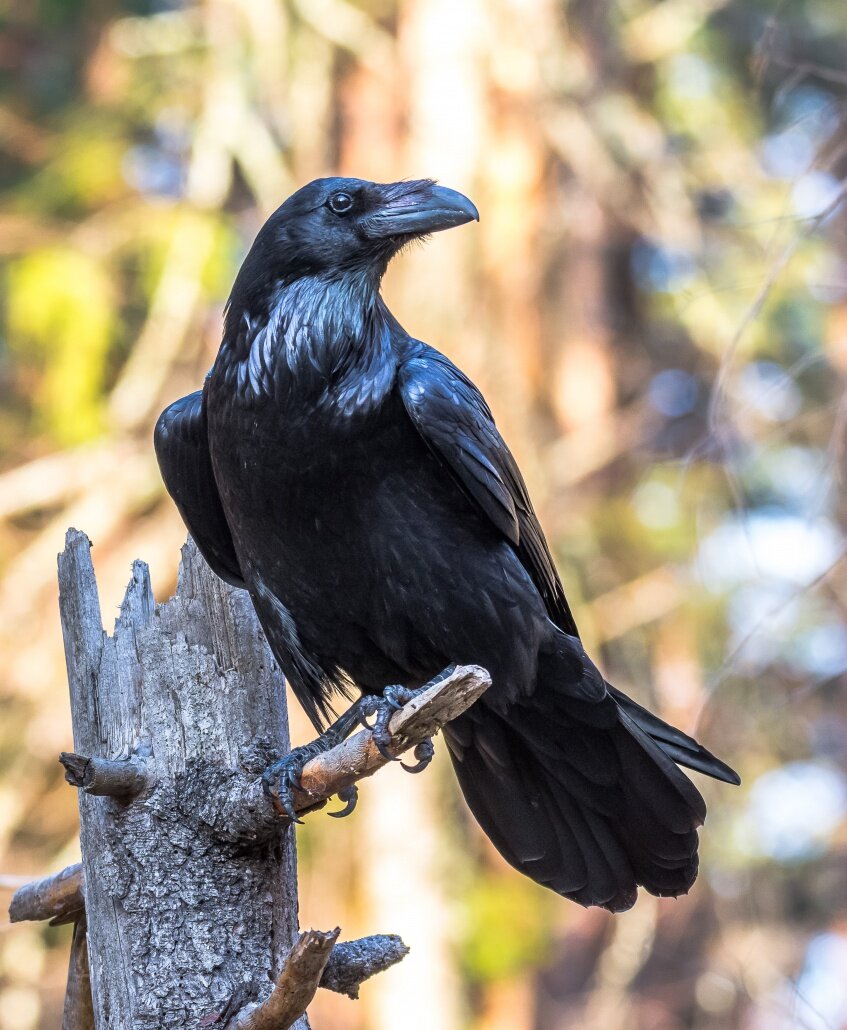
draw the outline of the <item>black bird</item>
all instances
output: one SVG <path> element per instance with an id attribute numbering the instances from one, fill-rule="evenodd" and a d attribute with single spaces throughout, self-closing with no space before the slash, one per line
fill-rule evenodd
<path id="1" fill-rule="evenodd" d="M 466 802 L 503 857 L 528 877 L 581 904 L 624 910 L 634 904 L 639 884 L 655 895 L 676 896 L 689 890 L 697 873 L 697 828 L 705 818 L 704 800 L 676 763 L 736 784 L 738 776 L 686 734 L 666 724 L 607 683 L 586 654 L 522 477 L 478 389 L 443 354 L 410 336 L 389 311 L 378 291 L 388 263 L 409 241 L 479 218 L 467 197 L 426 180 L 381 184 L 339 177 L 314 181 L 290 197 L 265 223 L 239 271 L 226 309 L 223 342 L 203 389 L 174 403 L 159 417 L 154 440 L 163 478 L 199 548 L 220 577 L 249 591 L 278 662 L 317 729 L 331 716 L 330 697 L 357 687 L 366 698 L 402 699 L 451 663 L 476 663 L 490 670 L 494 684 L 470 710 L 445 728 L 446 741 Z M 284 799 L 295 771 L 279 765 L 271 772 Z M 339 722 L 347 733 L 356 719 Z"/>

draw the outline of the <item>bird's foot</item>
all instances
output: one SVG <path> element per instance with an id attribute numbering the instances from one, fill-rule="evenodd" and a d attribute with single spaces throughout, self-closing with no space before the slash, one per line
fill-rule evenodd
<path id="1" fill-rule="evenodd" d="M 311 743 L 292 749 L 288 755 L 267 767 L 262 776 L 264 792 L 271 800 L 277 813 L 287 815 L 295 824 L 303 821 L 297 817 L 293 791 L 303 791 L 300 778 L 304 765 L 313 758 L 328 751 L 346 739 L 352 731 L 361 725 L 366 725 L 367 716 L 373 715 L 377 708 L 377 698 L 364 697 L 355 703 Z M 346 803 L 344 809 L 329 814 L 336 818 L 346 817 L 355 809 L 358 798 L 358 792 L 355 784 L 339 792 L 338 797 Z"/>
<path id="2" fill-rule="evenodd" d="M 323 737 L 319 737 L 312 743 L 292 749 L 288 755 L 268 766 L 263 772 L 262 783 L 265 795 L 269 797 L 278 815 L 285 815 L 294 823 L 303 823 L 296 813 L 293 791 L 303 791 L 300 779 L 303 768 L 310 759 L 329 749 L 323 745 Z"/>
<path id="3" fill-rule="evenodd" d="M 262 775 L 263 789 L 280 815 L 286 815 L 292 822 L 301 823 L 296 812 L 294 791 L 302 791 L 301 774 L 304 766 L 313 758 L 328 751 L 344 740 L 360 725 L 372 730 L 375 745 L 382 756 L 389 761 L 399 760 L 388 749 L 392 739 L 389 724 L 393 714 L 424 691 L 448 677 L 456 667 L 452 665 L 418 689 L 397 685 L 385 687 L 382 696 L 365 695 L 356 702 L 319 736 L 309 744 L 294 748 L 288 755 L 267 767 Z M 434 746 L 430 738 L 417 744 L 414 750 L 415 765 L 401 763 L 406 771 L 418 774 L 430 764 L 434 755 Z M 347 817 L 355 810 L 359 792 L 354 784 L 338 793 L 339 799 L 345 802 L 344 809 L 329 814 L 335 818 Z M 367 722 L 367 718 L 376 715 L 372 726 Z"/>
<path id="4" fill-rule="evenodd" d="M 375 746 L 383 757 L 391 761 L 398 760 L 388 749 L 391 739 L 389 724 L 393 714 L 429 688 L 447 678 L 457 666 L 451 665 L 417 690 L 400 685 L 392 685 L 385 688 L 380 699 L 376 699 L 376 720 L 371 728 Z M 404 769 L 411 773 L 419 773 L 429 765 L 434 756 L 434 744 L 429 738 L 416 745 L 414 752 L 416 763 L 411 766 L 401 762 Z"/>

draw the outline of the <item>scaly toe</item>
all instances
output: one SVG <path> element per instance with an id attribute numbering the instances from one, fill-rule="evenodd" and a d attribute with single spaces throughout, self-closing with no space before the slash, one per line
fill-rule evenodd
<path id="1" fill-rule="evenodd" d="M 303 823 L 296 814 L 292 789 L 299 789 L 301 772 L 306 758 L 295 749 L 283 759 L 270 765 L 262 774 L 262 784 L 265 795 L 269 798 L 278 814 L 285 815 L 294 823 Z"/>

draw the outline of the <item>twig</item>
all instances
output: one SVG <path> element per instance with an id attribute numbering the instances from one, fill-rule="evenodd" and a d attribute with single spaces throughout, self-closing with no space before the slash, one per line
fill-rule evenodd
<path id="1" fill-rule="evenodd" d="M 328 932 L 310 930 L 301 934 L 285 961 L 269 996 L 258 1005 L 250 1005 L 231 1022 L 232 1030 L 288 1030 L 305 1012 L 317 989 L 340 930 L 336 929 Z"/>
<path id="2" fill-rule="evenodd" d="M 342 994 L 354 999 L 358 998 L 360 985 L 366 980 L 398 963 L 409 953 L 409 949 L 398 935 L 375 935 L 335 945 L 320 980 L 320 987 Z"/>
<path id="3" fill-rule="evenodd" d="M 82 867 L 79 863 L 68 867 L 59 873 L 30 883 L 20 888 L 13 896 L 10 904 L 9 915 L 11 922 L 50 920 L 52 926 L 77 920 L 84 912 L 84 884 Z"/>
<path id="4" fill-rule="evenodd" d="M 63 1013 L 62 1030 L 94 1030 L 95 1026 L 88 956 L 86 921 L 84 915 L 75 922 L 70 955 L 67 986 Z"/>

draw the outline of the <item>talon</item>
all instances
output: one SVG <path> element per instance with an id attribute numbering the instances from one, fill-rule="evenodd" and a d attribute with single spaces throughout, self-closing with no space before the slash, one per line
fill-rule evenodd
<path id="1" fill-rule="evenodd" d="M 400 761 L 399 757 L 393 755 L 387 749 L 390 742 L 390 734 L 377 734 L 375 726 L 373 734 L 373 742 L 381 756 L 387 761 L 391 762 Z"/>
<path id="2" fill-rule="evenodd" d="M 413 753 L 417 761 L 414 765 L 408 765 L 405 763 L 401 763 L 404 770 L 412 774 L 416 774 L 421 772 L 428 767 L 432 760 L 435 752 L 434 745 L 431 739 L 427 739 L 416 745 Z"/>
<path id="3" fill-rule="evenodd" d="M 391 692 L 396 688 L 387 687 L 382 697 L 374 698 L 374 708 L 376 716 L 373 726 L 368 728 L 371 730 L 373 742 L 381 756 L 387 761 L 398 761 L 387 749 L 391 741 L 391 736 L 388 726 L 396 708 Z"/>
<path id="4" fill-rule="evenodd" d="M 309 755 L 307 749 L 297 748 L 284 758 L 268 767 L 261 776 L 264 793 L 270 800 L 276 812 L 289 818 L 293 823 L 301 824 L 302 820 L 298 817 L 295 809 L 292 788 L 300 790 L 300 773 Z"/>
<path id="5" fill-rule="evenodd" d="M 301 777 L 303 767 L 305 762 L 299 763 L 292 763 L 285 772 L 287 784 L 299 791 L 304 792 Z"/>
<path id="6" fill-rule="evenodd" d="M 338 792 L 338 798 L 346 802 L 345 807 L 338 811 L 326 813 L 330 816 L 338 819 L 348 817 L 355 809 L 358 802 L 358 790 L 355 784 Z"/>
<path id="7" fill-rule="evenodd" d="M 327 751 L 348 737 L 359 724 L 364 722 L 366 715 L 382 709 L 380 699 L 368 696 L 361 699 L 345 712 L 312 743 L 292 749 L 289 755 L 269 766 L 264 772 L 262 778 L 264 793 L 270 800 L 276 812 L 299 824 L 304 821 L 297 816 L 292 791 L 307 793 L 302 786 L 301 775 L 305 764 L 311 759 Z M 337 817 L 350 814 L 356 804 L 354 787 L 338 795 L 342 800 L 347 802 L 347 808 L 337 813 L 330 813 Z"/>

